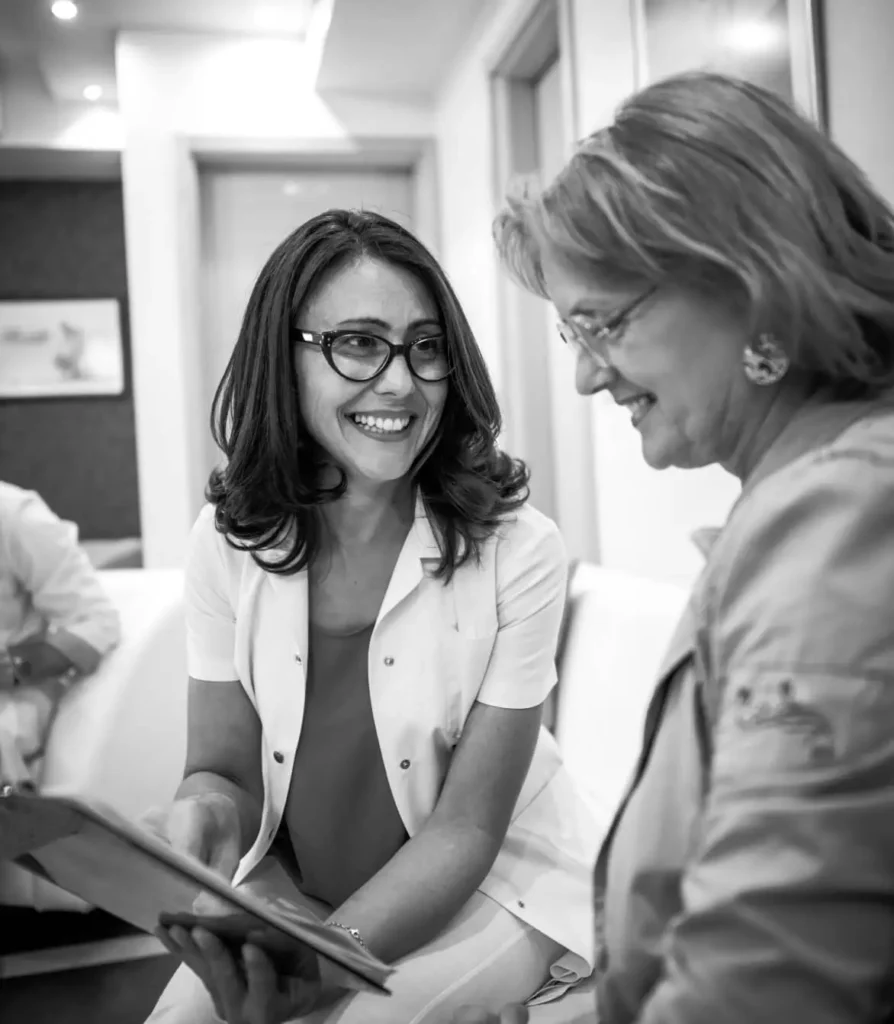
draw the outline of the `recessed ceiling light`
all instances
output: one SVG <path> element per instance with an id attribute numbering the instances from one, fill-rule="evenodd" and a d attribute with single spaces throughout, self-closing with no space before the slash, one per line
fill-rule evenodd
<path id="1" fill-rule="evenodd" d="M 97 84 L 90 84 L 85 87 L 83 91 L 83 95 L 86 100 L 94 102 L 98 100 L 102 97 L 103 91 L 102 87 Z"/>
<path id="2" fill-rule="evenodd" d="M 78 5 L 71 0 L 55 0 L 51 7 L 51 12 L 57 19 L 66 21 L 74 19 L 78 13 Z"/>

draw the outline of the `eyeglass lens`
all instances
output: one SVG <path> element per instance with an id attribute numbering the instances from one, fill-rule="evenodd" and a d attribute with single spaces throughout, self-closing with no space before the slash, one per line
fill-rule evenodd
<path id="1" fill-rule="evenodd" d="M 342 335 L 333 340 L 330 351 L 333 362 L 340 373 L 349 378 L 358 381 L 369 380 L 377 375 L 390 357 L 391 348 L 385 340 L 372 335 L 358 334 Z M 439 381 L 449 374 L 449 367 L 444 339 L 440 336 L 418 340 L 402 350 L 413 373 L 423 380 Z"/>

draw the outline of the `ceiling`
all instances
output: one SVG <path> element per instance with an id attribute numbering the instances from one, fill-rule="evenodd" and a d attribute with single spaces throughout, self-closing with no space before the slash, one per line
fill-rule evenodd
<path id="1" fill-rule="evenodd" d="M 317 81 L 318 91 L 408 95 L 429 98 L 436 93 L 481 19 L 489 15 L 494 0 L 336 0 Z"/>
<path id="2" fill-rule="evenodd" d="M 19 75 L 33 76 L 38 73 L 49 95 L 57 101 L 83 101 L 83 89 L 91 83 L 102 86 L 105 100 L 115 101 L 114 38 L 120 30 L 141 30 L 236 35 L 302 36 L 315 0 L 134 0 L 79 0 L 79 14 L 73 21 L 60 21 L 50 13 L 50 0 L 1 0 L 0 5 L 0 61 Z"/>
<path id="3" fill-rule="evenodd" d="M 284 37 L 303 37 L 316 0 L 78 0 L 79 14 L 73 21 L 62 22 L 50 14 L 50 0 L 0 0 L 0 71 L 31 82 L 56 102 L 84 101 L 84 87 L 98 84 L 103 90 L 103 102 L 116 103 L 114 38 L 122 30 Z M 491 0 L 335 0 L 318 79 L 319 91 L 378 93 L 429 98 L 438 87 Z"/>

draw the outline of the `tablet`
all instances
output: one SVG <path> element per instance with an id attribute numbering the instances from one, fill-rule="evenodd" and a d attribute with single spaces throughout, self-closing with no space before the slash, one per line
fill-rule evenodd
<path id="1" fill-rule="evenodd" d="M 13 791 L 0 796 L 0 860 L 14 860 L 82 900 L 152 934 L 160 924 L 179 917 L 184 922 L 197 916 L 195 902 L 201 895 L 211 895 L 222 911 L 212 930 L 226 930 L 231 948 L 240 935 L 253 933 L 278 966 L 306 962 L 305 946 L 336 964 L 345 971 L 345 984 L 358 989 L 389 993 L 385 982 L 394 970 L 358 946 L 345 932 L 326 926 L 308 914 L 278 912 L 275 905 L 236 888 L 200 862 L 174 850 L 160 838 L 109 809 L 70 795 L 42 795 Z"/>

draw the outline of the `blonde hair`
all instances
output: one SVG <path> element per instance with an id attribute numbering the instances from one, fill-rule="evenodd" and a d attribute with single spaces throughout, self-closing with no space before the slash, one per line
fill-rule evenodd
<path id="1" fill-rule="evenodd" d="M 541 191 L 513 196 L 494 222 L 494 235 L 504 263 L 527 288 L 547 298 L 541 265 L 544 248 L 604 275 L 658 284 L 668 280 L 723 292 L 742 303 L 753 332 L 772 331 L 796 365 L 834 383 L 870 391 L 894 384 L 894 213 L 852 161 L 826 135 L 777 96 L 757 86 L 719 74 L 702 72 L 673 76 L 641 90 L 621 106 L 612 125 L 587 137 L 555 180 Z"/>

